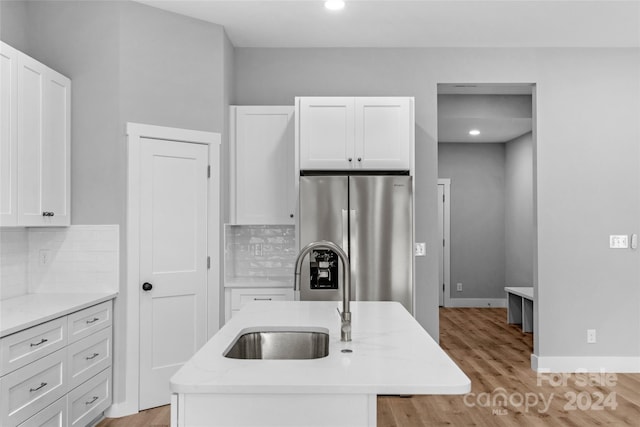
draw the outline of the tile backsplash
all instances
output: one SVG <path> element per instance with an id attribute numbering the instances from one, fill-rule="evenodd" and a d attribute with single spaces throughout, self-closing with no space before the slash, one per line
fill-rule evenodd
<path id="1" fill-rule="evenodd" d="M 0 300 L 22 295 L 28 293 L 28 264 L 27 260 L 28 246 L 28 231 L 23 228 L 18 229 L 4 229 L 0 230 Z"/>
<path id="2" fill-rule="evenodd" d="M 119 276 L 119 233 L 117 225 L 77 225 L 77 226 L 49 228 L 32 228 L 0 231 L 0 268 L 1 272 L 0 299 L 5 299 L 29 293 L 49 292 L 53 293 L 68 292 L 109 292 L 118 290 Z"/>
<path id="3" fill-rule="evenodd" d="M 225 225 L 225 275 L 226 279 L 241 278 L 292 278 L 295 260 L 297 253 L 295 241 L 295 228 L 291 225 Z"/>

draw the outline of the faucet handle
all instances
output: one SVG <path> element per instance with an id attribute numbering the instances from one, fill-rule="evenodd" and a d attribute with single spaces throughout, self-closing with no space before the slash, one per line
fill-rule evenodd
<path id="1" fill-rule="evenodd" d="M 338 307 L 336 307 L 336 309 L 342 320 L 344 320 L 344 317 L 342 311 L 341 313 Z"/>

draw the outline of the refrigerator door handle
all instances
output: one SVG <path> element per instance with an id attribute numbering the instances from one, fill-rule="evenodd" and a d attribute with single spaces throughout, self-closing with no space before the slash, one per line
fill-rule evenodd
<path id="1" fill-rule="evenodd" d="M 347 253 L 349 253 L 349 225 L 348 210 L 346 209 L 342 209 L 342 239 L 343 237 L 342 245 L 342 249 Z"/>
<path id="2" fill-rule="evenodd" d="M 358 252 L 357 227 L 357 211 L 351 208 L 349 216 L 350 216 L 349 220 L 350 240 L 349 255 L 351 275 L 351 299 L 356 301 L 357 295 L 357 283 L 358 279 L 357 274 Z"/>

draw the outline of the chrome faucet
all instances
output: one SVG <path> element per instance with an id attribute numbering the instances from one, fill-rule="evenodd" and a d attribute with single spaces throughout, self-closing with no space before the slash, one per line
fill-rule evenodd
<path id="1" fill-rule="evenodd" d="M 302 263 L 305 256 L 315 249 L 327 249 L 336 253 L 342 261 L 343 271 L 343 310 L 341 314 L 338 308 L 341 319 L 341 341 L 346 342 L 351 341 L 351 323 L 350 300 L 351 293 L 350 270 L 350 265 L 348 257 L 344 250 L 334 243 L 330 241 L 322 241 L 312 242 L 302 248 L 297 257 L 295 264 L 294 287 L 294 291 L 299 290 L 299 286 Z"/>

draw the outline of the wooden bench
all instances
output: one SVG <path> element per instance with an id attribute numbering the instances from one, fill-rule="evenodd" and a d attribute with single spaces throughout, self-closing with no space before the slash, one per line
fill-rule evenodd
<path id="1" fill-rule="evenodd" d="M 521 324 L 523 332 L 533 332 L 533 306 L 534 300 L 533 291 L 533 287 L 506 287 L 504 288 L 507 293 L 508 323 L 513 324 Z"/>

